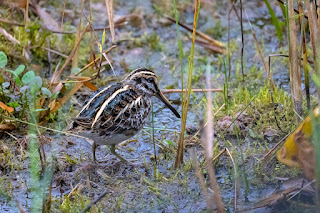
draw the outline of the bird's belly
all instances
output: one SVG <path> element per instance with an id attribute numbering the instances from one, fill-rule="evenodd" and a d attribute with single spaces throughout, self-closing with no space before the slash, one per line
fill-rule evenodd
<path id="1" fill-rule="evenodd" d="M 92 140 L 98 145 L 116 145 L 132 137 L 138 133 L 138 131 L 133 131 L 127 130 L 131 132 L 127 132 L 114 134 L 109 134 L 107 133 L 103 134 L 103 132 L 94 132 L 90 131 L 84 132 L 79 133 L 79 135 L 83 136 Z"/>
<path id="2" fill-rule="evenodd" d="M 95 140 L 96 144 L 101 145 L 113 145 L 113 144 L 115 145 L 120 143 L 132 137 L 134 135 L 117 134 L 114 135 L 105 137 L 101 136 Z"/>

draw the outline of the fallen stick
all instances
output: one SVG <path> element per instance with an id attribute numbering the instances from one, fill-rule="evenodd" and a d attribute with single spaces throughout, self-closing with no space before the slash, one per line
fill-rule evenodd
<path id="1" fill-rule="evenodd" d="M 96 204 L 98 202 L 106 195 L 108 191 L 107 190 L 105 191 L 98 197 L 94 200 L 86 207 L 82 213 L 84 213 L 90 210 L 92 206 Z"/>
<path id="2" fill-rule="evenodd" d="M 206 40 L 212 44 L 216 46 L 221 48 L 225 48 L 225 46 L 222 42 L 218 41 L 203 33 L 197 30 L 196 31 L 196 35 L 197 35 L 203 39 Z M 193 31 L 193 28 L 186 25 L 178 21 L 178 24 L 182 27 L 186 29 L 191 32 Z M 175 19 L 169 16 L 165 16 L 165 18 L 166 18 L 172 22 L 174 22 L 175 24 L 176 20 Z"/>
<path id="3" fill-rule="evenodd" d="M 223 89 L 192 89 L 192 92 L 223 92 Z M 162 93 L 166 94 L 171 93 L 181 93 L 181 89 L 162 89 L 162 91 L 161 89 Z M 187 90 L 183 89 L 183 93 L 184 92 Z"/>

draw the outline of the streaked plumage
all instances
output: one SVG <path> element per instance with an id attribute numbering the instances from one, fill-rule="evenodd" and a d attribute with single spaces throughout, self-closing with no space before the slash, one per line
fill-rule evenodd
<path id="1" fill-rule="evenodd" d="M 117 83 L 101 88 L 93 93 L 78 115 L 74 119 L 70 126 L 70 131 L 74 132 L 80 135 L 88 138 L 94 140 L 93 151 L 93 156 L 95 161 L 95 150 L 97 145 L 111 145 L 111 149 L 112 153 L 125 162 L 125 160 L 115 152 L 115 145 L 120 143 L 130 138 L 136 134 L 141 130 L 150 114 L 151 108 L 151 100 L 152 96 L 156 96 L 179 118 L 181 118 L 179 114 L 161 92 L 158 86 L 158 80 L 154 72 L 146 69 L 141 68 L 131 72 L 126 78 L 119 83 Z"/>

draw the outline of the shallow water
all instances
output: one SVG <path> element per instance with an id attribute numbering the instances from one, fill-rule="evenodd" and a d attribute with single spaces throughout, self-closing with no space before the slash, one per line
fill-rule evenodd
<path id="1" fill-rule="evenodd" d="M 48 156 L 52 155 L 57 158 L 57 168 L 53 178 L 53 197 L 59 199 L 71 191 L 71 185 L 83 184 L 84 188 L 82 193 L 89 196 L 92 200 L 106 189 L 110 191 L 104 200 L 102 199 L 100 206 L 105 211 L 138 212 L 198 212 L 206 210 L 206 202 L 193 169 L 184 168 L 176 173 L 173 167 L 175 154 L 166 152 L 154 144 L 151 136 L 142 131 L 119 147 L 117 151 L 125 158 L 134 160 L 145 165 L 136 168 L 120 163 L 104 146 L 97 148 L 97 159 L 107 159 L 107 163 L 98 166 L 91 163 L 91 147 L 85 140 L 69 136 L 51 135 L 52 141 L 44 147 Z M 176 25 L 162 20 L 155 10 L 156 6 L 168 3 L 168 9 L 173 9 L 171 2 L 163 1 L 158 2 L 146 0 L 142 1 L 122 1 L 115 1 L 115 16 L 122 16 L 134 12 L 142 17 L 142 24 L 138 27 L 129 24 L 116 30 L 117 39 L 121 41 L 118 47 L 110 53 L 117 76 L 122 76 L 130 70 L 140 67 L 146 67 L 155 71 L 160 79 L 160 87 L 181 88 L 181 77 L 178 44 L 176 36 Z M 256 34 L 262 43 L 265 56 L 277 52 L 282 45 L 278 40 L 268 11 L 265 5 L 258 1 L 246 1 L 243 6 L 248 14 L 249 19 Z M 150 133 L 153 125 L 155 138 L 164 141 L 171 141 L 176 144 L 178 140 L 181 123 L 169 109 L 165 108 L 162 102 L 154 98 L 153 102 L 154 122 L 149 121 L 144 130 Z M 227 42 L 227 9 L 230 5 L 227 1 L 212 3 L 205 1 L 201 7 L 198 25 L 198 29 L 203 32 L 210 32 L 220 21 L 222 28 L 221 37 L 216 39 Z M 217 66 L 217 55 L 196 44 L 195 50 L 194 71 L 200 78 L 192 84 L 194 88 L 205 88 L 205 77 L 204 79 L 206 61 L 211 60 L 212 64 L 213 76 L 212 84 L 214 88 L 222 88 L 224 81 L 223 69 Z M 220 186 L 223 200 L 228 211 L 233 212 L 234 190 L 233 170 L 229 157 L 222 156 L 216 170 L 217 179 Z M 24 163 L 24 169 L 6 174 L 8 178 L 18 177 L 10 182 L 14 186 L 13 195 L 22 205 L 25 209 L 30 210 L 31 201 L 28 197 L 27 187 L 19 183 L 20 179 L 29 185 L 28 159 Z M 244 11 L 244 28 L 246 45 L 244 49 L 245 73 L 249 73 L 251 66 L 264 67 L 253 44 L 253 39 L 248 22 Z M 249 187 L 249 192 L 245 192 L 245 187 L 242 182 L 238 202 L 238 206 L 245 206 L 249 203 L 256 202 L 274 190 L 275 186 L 271 184 L 260 186 L 252 183 Z M 232 54 L 232 80 L 240 58 L 241 36 L 239 22 L 233 11 L 231 18 L 231 27 L 230 38 L 235 41 L 238 47 Z M 187 120 L 188 125 L 197 127 L 205 115 L 204 110 L 200 107 L 196 107 L 204 95 L 200 93 L 192 95 L 190 109 Z M 271 66 L 275 83 L 288 90 L 289 87 L 287 65 L 280 63 L 282 59 L 276 59 Z M 104 4 L 100 2 L 93 2 L 92 7 L 94 19 L 93 24 L 97 27 L 106 25 L 106 10 Z M 183 9 L 180 13 L 181 21 L 192 26 L 193 18 L 193 4 L 182 2 Z M 187 31 L 180 28 L 182 42 L 185 55 L 183 63 L 185 70 L 184 78 L 186 78 L 187 57 L 191 44 Z M 15 201 L 0 199 L 0 212 L 17 212 Z M 149 37 L 154 35 L 160 39 L 156 44 L 161 46 L 155 48 L 150 45 L 150 41 L 137 45 L 144 35 Z M 166 94 L 167 99 L 174 103 L 180 103 L 180 93 L 177 94 Z M 203 158 L 202 147 L 195 145 L 199 159 Z M 263 71 L 264 78 L 257 82 L 257 88 L 264 85 L 266 79 Z M 156 171 L 161 175 L 155 175 L 154 164 L 154 152 L 157 157 Z M 273 6 L 278 17 L 282 16 L 280 8 Z M 78 163 L 72 165 L 66 159 L 67 155 Z M 113 74 L 110 69 L 102 73 L 105 77 Z M 254 178 L 253 171 L 248 171 L 249 181 Z M 187 148 L 185 155 L 186 162 L 190 158 Z M 120 208 L 115 204 L 123 198 Z M 181 105 L 174 104 L 180 113 Z M 226 138 L 232 142 L 236 142 L 234 138 Z M 103 178 L 102 172 L 106 174 L 109 178 Z M 86 185 L 90 179 L 91 188 Z M 78 1 L 72 0 L 77 5 L 81 5 Z M 63 183 L 59 183 L 58 178 L 63 179 Z M 72 24 L 77 24 L 77 17 Z M 73 142 L 71 146 L 67 141 Z M 246 167 L 250 168 L 252 162 Z"/>

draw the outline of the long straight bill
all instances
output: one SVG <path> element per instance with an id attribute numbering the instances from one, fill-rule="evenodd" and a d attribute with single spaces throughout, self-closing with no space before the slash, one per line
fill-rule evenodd
<path id="1" fill-rule="evenodd" d="M 160 90 L 159 90 L 156 96 L 158 98 L 163 102 L 166 106 L 167 107 L 179 118 L 180 118 L 180 115 L 177 111 L 171 104 L 163 94 Z"/>

